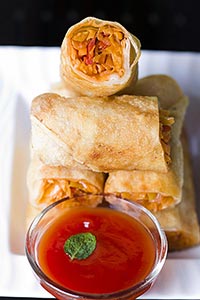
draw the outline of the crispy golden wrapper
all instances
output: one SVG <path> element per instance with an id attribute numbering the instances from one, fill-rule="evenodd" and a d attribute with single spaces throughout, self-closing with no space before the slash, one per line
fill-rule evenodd
<path id="1" fill-rule="evenodd" d="M 133 89 L 138 77 L 138 63 L 141 53 L 141 45 L 139 39 L 129 32 L 119 23 L 100 19 L 92 17 L 87 17 L 69 28 L 62 42 L 61 49 L 61 57 L 60 70 L 61 78 L 66 85 L 67 89 L 77 93 L 77 95 L 96 96 L 107 96 L 119 93 L 127 93 L 128 89 Z"/>
<path id="2" fill-rule="evenodd" d="M 52 165 L 68 166 L 92 170 L 98 172 L 107 172 L 117 170 L 131 170 L 135 169 L 146 170 L 154 170 L 162 172 L 167 172 L 170 161 L 169 145 L 164 143 L 166 139 L 160 136 L 160 122 L 162 123 L 164 128 L 167 126 L 171 129 L 171 124 L 175 120 L 171 117 L 160 113 L 158 107 L 158 101 L 156 97 L 148 97 L 127 95 L 108 97 L 86 97 L 65 98 L 56 94 L 46 93 L 37 97 L 33 100 L 31 110 L 32 132 L 32 149 L 45 164 Z M 166 144 L 166 150 L 162 145 Z M 160 121 L 160 114 L 163 120 Z"/>
<path id="3" fill-rule="evenodd" d="M 174 125 L 172 127 L 171 150 L 171 155 L 172 161 L 167 173 L 163 173 L 145 170 L 141 171 L 142 170 L 125 171 L 125 170 L 110 172 L 105 184 L 105 192 L 109 193 L 113 193 L 125 198 L 138 202 L 147 208 L 152 211 L 158 211 L 175 205 L 180 202 L 182 197 L 183 175 L 183 158 L 182 145 L 180 140 L 180 136 L 187 106 L 188 106 L 188 97 L 182 97 L 170 110 L 170 114 L 174 117 L 175 121 Z"/>

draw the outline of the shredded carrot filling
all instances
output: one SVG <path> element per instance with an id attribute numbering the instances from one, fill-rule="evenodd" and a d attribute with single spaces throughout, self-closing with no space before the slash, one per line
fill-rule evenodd
<path id="1" fill-rule="evenodd" d="M 121 78 L 124 74 L 124 69 L 123 50 L 125 46 L 126 40 L 123 32 L 116 28 L 109 25 L 105 25 L 98 28 L 93 26 L 86 26 L 75 32 L 70 40 L 71 46 L 71 57 L 73 66 L 78 70 L 89 76 L 99 77 L 100 80 L 102 76 L 107 76 L 113 73 L 117 74 Z"/>
<path id="2" fill-rule="evenodd" d="M 90 184 L 87 183 L 83 181 L 79 181 L 79 182 L 62 179 L 45 179 L 47 180 L 43 180 L 43 192 L 39 200 L 39 202 L 47 204 L 50 204 L 56 201 L 65 197 L 71 197 L 76 195 L 80 195 L 84 192 L 85 193 L 91 193 L 96 194 L 97 192 L 96 188 Z"/>
<path id="3" fill-rule="evenodd" d="M 146 207 L 148 209 L 155 212 L 166 208 L 173 204 L 174 202 L 173 197 L 169 196 L 162 195 L 159 193 L 133 193 L 121 192 L 123 193 L 118 193 L 118 196 L 134 201 L 135 201 Z"/>
<path id="4" fill-rule="evenodd" d="M 171 160 L 170 152 L 170 147 L 171 131 L 171 127 L 174 122 L 174 118 L 170 116 L 169 115 L 169 111 L 165 110 L 160 110 L 159 119 L 160 123 L 160 138 L 162 146 L 164 151 L 166 163 L 169 164 L 170 164 Z"/>

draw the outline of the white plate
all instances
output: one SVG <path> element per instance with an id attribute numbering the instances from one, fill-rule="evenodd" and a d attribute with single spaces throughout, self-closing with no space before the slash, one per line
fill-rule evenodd
<path id="1" fill-rule="evenodd" d="M 30 129 L 29 110 L 32 99 L 39 94 L 48 91 L 51 84 L 59 81 L 59 62 L 60 48 L 19 47 L 0 47 L 0 271 L 0 296 L 39 297 L 52 297 L 41 288 L 35 278 L 24 254 L 25 214 L 25 209 L 27 201 L 26 175 L 29 158 L 29 145 Z M 186 115 L 187 127 L 189 134 L 195 180 L 197 199 L 200 200 L 200 189 L 197 184 L 200 180 L 200 74 L 200 53 L 191 53 L 147 51 L 143 51 L 139 64 L 139 78 L 151 74 L 167 74 L 176 79 L 184 91 L 190 97 L 190 104 Z M 170 254 L 158 279 L 152 289 L 144 295 L 145 299 L 149 298 L 160 299 L 168 298 L 179 299 L 200 298 L 200 246 L 190 249 Z"/>

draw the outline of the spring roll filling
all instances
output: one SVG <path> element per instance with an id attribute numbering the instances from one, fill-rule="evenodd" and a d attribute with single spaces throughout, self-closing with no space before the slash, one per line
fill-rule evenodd
<path id="1" fill-rule="evenodd" d="M 60 180 L 54 179 L 43 179 L 42 183 L 43 185 L 43 193 L 41 193 L 39 200 L 38 198 L 38 203 L 42 202 L 43 203 L 49 204 L 54 202 L 65 197 L 71 197 L 76 195 L 80 195 L 83 193 L 91 193 L 96 194 L 98 191 L 95 187 L 87 182 L 83 181 L 74 181 L 63 179 L 58 179 Z"/>
<path id="2" fill-rule="evenodd" d="M 134 201 L 144 206 L 148 209 L 155 212 L 166 208 L 170 206 L 174 203 L 174 200 L 172 196 L 163 195 L 159 193 L 152 193 L 154 192 L 146 193 L 136 193 L 120 192 L 122 193 L 117 193 L 117 196 L 128 199 L 132 201 Z"/>
<path id="3" fill-rule="evenodd" d="M 94 77 L 99 80 L 104 80 L 112 74 L 116 75 L 120 78 L 125 74 L 124 65 L 124 60 L 123 55 L 127 40 L 123 32 L 119 29 L 113 26 L 108 25 L 104 25 L 99 27 L 91 26 L 86 26 L 74 32 L 72 37 L 69 41 L 70 45 L 71 57 L 72 63 L 75 68 L 86 75 L 92 77 Z"/>
<path id="4" fill-rule="evenodd" d="M 169 164 L 171 163 L 170 149 L 171 131 L 171 127 L 174 122 L 174 118 L 169 116 L 169 112 L 166 110 L 160 110 L 159 117 L 159 123 L 160 129 L 159 133 L 161 142 L 164 152 L 166 163 Z"/>

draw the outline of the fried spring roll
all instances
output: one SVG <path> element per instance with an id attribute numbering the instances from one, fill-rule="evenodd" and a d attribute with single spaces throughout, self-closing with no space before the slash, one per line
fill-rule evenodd
<path id="1" fill-rule="evenodd" d="M 146 170 L 155 170 L 161 172 L 166 172 L 171 161 L 169 144 L 171 127 L 175 119 L 169 115 L 167 111 L 159 111 L 158 105 L 158 101 L 156 97 L 143 97 L 128 95 L 108 97 L 99 97 L 93 98 L 87 97 L 65 98 L 55 94 L 48 93 L 37 96 L 32 102 L 31 112 L 32 132 L 32 149 L 45 164 L 50 165 L 57 165 L 84 168 L 98 172 L 107 172 L 117 170 L 131 170 L 135 169 Z"/>
<path id="2" fill-rule="evenodd" d="M 104 183 L 105 177 L 103 173 L 97 173 L 87 170 L 82 170 L 74 168 L 69 168 L 61 166 L 52 166 L 43 164 L 38 157 L 34 155 L 31 160 L 28 171 L 27 178 L 27 183 L 29 195 L 29 200 L 31 204 L 37 208 L 43 208 L 56 201 L 63 198 L 67 197 L 71 197 L 75 195 L 79 195 L 83 193 L 88 193 L 95 194 L 102 193 L 104 188 Z"/>
<path id="3" fill-rule="evenodd" d="M 61 47 L 61 56 L 60 71 L 61 77 L 66 84 L 68 89 L 77 92 L 78 95 L 95 96 L 107 96 L 115 94 L 118 92 L 126 93 L 128 88 L 132 89 L 138 78 L 138 61 L 141 54 L 141 47 L 140 42 L 137 37 L 130 33 L 120 24 L 116 22 L 108 21 L 92 17 L 88 17 L 69 28 L 63 40 Z"/>
<path id="4" fill-rule="evenodd" d="M 172 162 L 167 173 L 163 173 L 145 170 L 143 171 L 138 170 L 128 171 L 123 170 L 114 172 L 110 172 L 105 184 L 105 192 L 110 193 L 138 202 L 147 208 L 152 211 L 157 211 L 162 210 L 168 207 L 172 207 L 180 202 L 182 197 L 183 175 L 183 158 L 182 145 L 180 139 L 180 135 L 182 130 L 182 126 L 187 106 L 188 106 L 188 98 L 183 96 L 170 110 L 170 114 L 174 117 L 175 121 L 174 125 L 172 126 L 171 151 Z"/>

